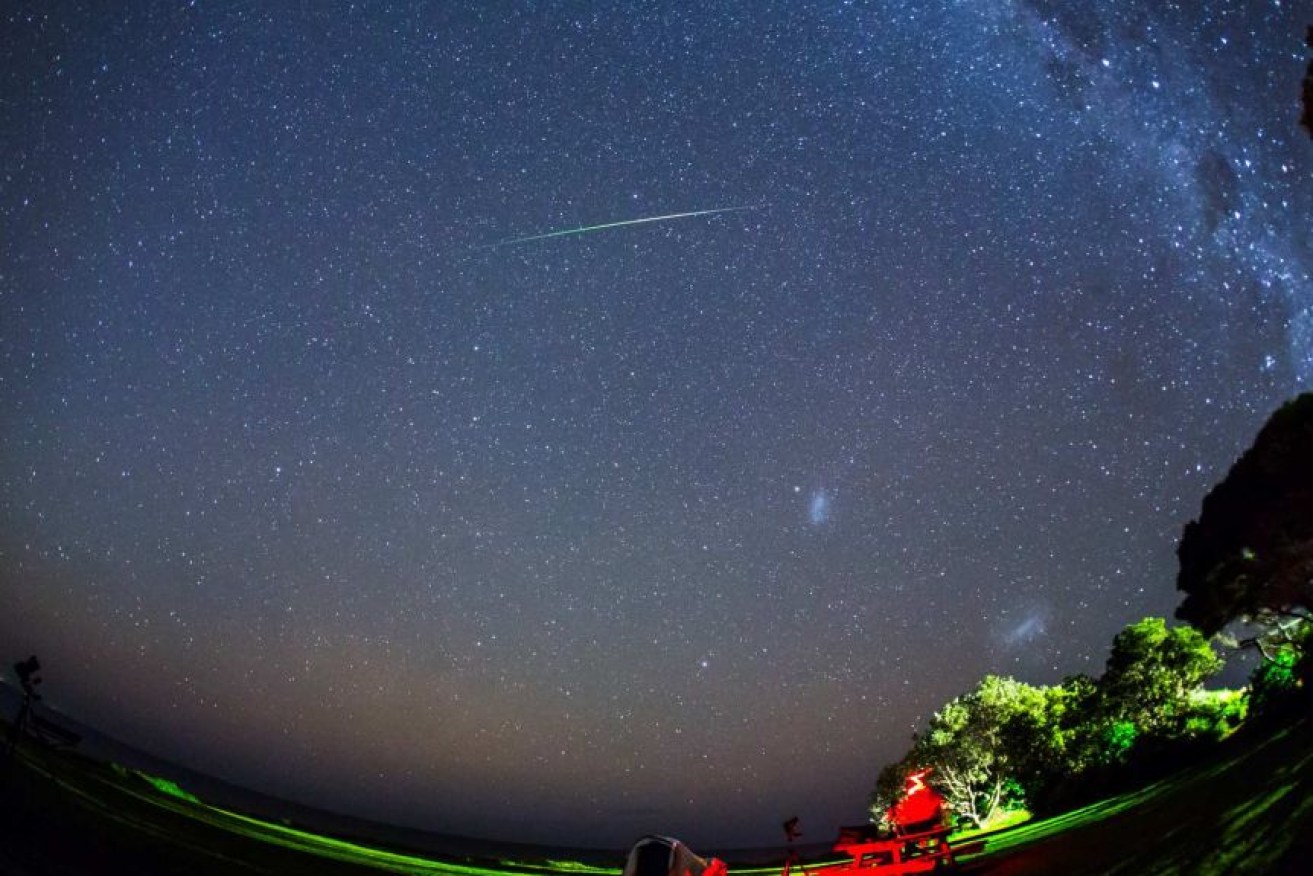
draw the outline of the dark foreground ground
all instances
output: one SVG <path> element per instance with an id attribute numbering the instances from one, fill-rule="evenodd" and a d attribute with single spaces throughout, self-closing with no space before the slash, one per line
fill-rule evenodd
<path id="1" fill-rule="evenodd" d="M 983 853 L 967 859 L 962 872 L 1002 876 L 1110 874 L 1296 874 L 1313 875 L 1313 716 L 1292 719 L 1283 729 L 1235 737 L 1223 744 L 1212 760 L 1140 791 L 1117 797 L 1063 816 L 1023 826 L 985 839 Z"/>
<path id="2" fill-rule="evenodd" d="M 559 858 L 500 860 L 490 857 L 435 856 L 431 851 L 387 845 L 366 837 L 331 838 L 276 821 L 260 821 L 163 792 L 136 774 L 78 756 L 49 750 L 24 742 L 10 759 L 0 758 L 0 874 L 26 876 L 53 874 L 277 874 L 283 876 L 302 874 L 430 873 L 451 876 L 493 876 L 508 873 L 602 876 L 616 873 L 623 860 L 562 865 Z M 962 873 L 1001 876 L 1037 874 L 1313 874 L 1313 720 L 1305 718 L 1269 735 L 1231 740 L 1210 762 L 1139 792 L 1114 798 L 1067 815 L 980 838 L 962 847 Z M 811 867 L 809 873 L 825 876 L 826 869 Z"/>

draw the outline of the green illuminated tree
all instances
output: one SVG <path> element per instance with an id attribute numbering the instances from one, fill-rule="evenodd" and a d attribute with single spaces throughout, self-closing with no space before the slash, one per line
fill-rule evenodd
<path id="1" fill-rule="evenodd" d="M 1043 798 L 1050 789 L 1085 773 L 1099 761 L 1099 753 L 1092 743 L 1097 712 L 1098 688 L 1096 681 L 1086 675 L 1066 677 L 1060 685 L 1042 688 L 1045 700 L 1042 719 L 1038 724 L 1036 735 L 1025 749 L 1014 753 L 1019 764 L 1018 775 L 1027 791 L 1031 803 Z"/>
<path id="2" fill-rule="evenodd" d="M 1203 691 L 1202 683 L 1221 669 L 1222 661 L 1199 631 L 1186 625 L 1170 628 L 1162 618 L 1146 618 L 1123 629 L 1114 639 L 1104 674 L 1097 679 L 1081 675 L 1068 677 L 1058 686 L 1036 687 L 1008 678 L 987 675 L 973 690 L 948 702 L 913 739 L 913 746 L 901 760 L 882 769 L 871 798 L 872 812 L 878 819 L 901 795 L 903 777 L 913 770 L 931 766 L 930 782 L 959 817 L 980 827 L 1001 811 L 1025 805 L 1036 811 L 1052 812 L 1147 774 L 1145 766 L 1188 744 L 1219 738 L 1234 729 L 1243 716 L 1243 696 L 1235 691 Z"/>
<path id="3" fill-rule="evenodd" d="M 1260 646 L 1290 639 L 1292 632 L 1313 618 L 1313 393 L 1304 393 L 1277 410 L 1259 432 L 1253 444 L 1232 467 L 1224 480 L 1205 497 L 1199 518 L 1186 524 L 1178 549 L 1180 565 L 1176 587 L 1187 595 L 1175 614 L 1210 636 L 1237 620 L 1258 623 L 1267 634 L 1247 641 Z"/>
<path id="4" fill-rule="evenodd" d="M 1248 703 L 1251 714 L 1263 717 L 1270 717 L 1295 704 L 1296 698 L 1310 673 L 1309 665 L 1313 660 L 1309 645 L 1313 637 L 1313 624 L 1306 624 L 1291 636 L 1290 640 L 1276 645 L 1267 651 L 1266 658 L 1252 672 L 1249 679 Z"/>
<path id="5" fill-rule="evenodd" d="M 1220 671 L 1224 664 L 1198 629 L 1184 625 L 1169 629 L 1163 619 L 1150 617 L 1128 626 L 1115 637 L 1105 671 L 1098 681 L 1101 711 L 1115 729 L 1108 742 L 1126 750 L 1139 734 L 1172 736 L 1178 733 L 1192 702 L 1192 696 L 1208 678 Z M 1124 728 L 1116 729 L 1119 724 L 1130 724 L 1135 734 Z"/>
<path id="6" fill-rule="evenodd" d="M 915 737 L 913 748 L 904 762 L 905 766 L 932 766 L 929 782 L 942 794 L 953 811 L 978 827 L 991 819 L 1000 809 L 1021 804 L 1017 775 L 1024 767 L 1024 758 L 1038 742 L 1043 732 L 1046 701 L 1044 690 L 1004 677 L 986 676 L 973 691 L 951 701 L 933 716 L 925 732 Z"/>
<path id="7" fill-rule="evenodd" d="M 1256 667 L 1250 678 L 1251 709 L 1257 714 L 1265 714 L 1272 710 L 1273 704 L 1287 698 L 1296 690 L 1298 685 L 1295 669 L 1298 658 L 1293 649 L 1279 649 L 1273 656 Z"/>

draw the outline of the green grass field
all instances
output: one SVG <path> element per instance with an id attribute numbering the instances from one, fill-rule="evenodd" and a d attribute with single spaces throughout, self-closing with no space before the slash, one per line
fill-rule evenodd
<path id="1" fill-rule="evenodd" d="M 505 876 L 509 874 L 619 874 L 621 858 L 608 867 L 560 858 L 522 861 L 432 857 L 413 849 L 388 848 L 359 838 L 333 837 L 211 805 L 168 780 L 23 743 L 0 769 L 1 816 L 0 873 L 31 874 L 90 872 L 174 873 L 198 876 L 213 873 L 339 874 L 372 872 L 456 876 Z M 1007 874 L 1308 873 L 1313 859 L 1313 721 L 1306 719 L 1266 736 L 1230 739 L 1211 761 L 1153 785 L 1052 818 L 957 840 L 962 872 Z M 810 863 L 808 873 L 833 873 L 837 865 L 833 859 Z M 779 868 L 732 868 L 746 876 L 773 876 Z"/>
<path id="2" fill-rule="evenodd" d="M 1116 796 L 1052 818 L 1032 822 L 969 840 L 962 858 L 970 872 L 1094 874 L 1164 874 L 1313 873 L 1313 722 L 1305 718 L 1269 735 L 1231 738 L 1208 762 L 1131 793 Z"/>

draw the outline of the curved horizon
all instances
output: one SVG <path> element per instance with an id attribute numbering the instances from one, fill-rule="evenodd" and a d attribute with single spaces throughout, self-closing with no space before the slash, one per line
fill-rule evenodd
<path id="1" fill-rule="evenodd" d="M 365 818 L 446 833 L 618 847 L 645 833 L 675 834 L 695 848 L 769 847 L 795 814 L 810 840 L 862 819 L 880 767 L 899 758 L 932 712 L 991 672 L 1038 684 L 1100 671 L 1114 633 L 1142 616 L 1173 616 L 1179 533 L 1275 407 L 1313 384 L 1313 147 L 1298 123 L 1304 21 L 1293 7 L 1013 2 L 994 4 L 719 3 L 489 9 L 485 4 L 147 5 L 77 9 L 19 2 L 0 37 L 0 630 L 13 659 L 40 654 L 51 704 L 129 744 L 234 783 Z"/>

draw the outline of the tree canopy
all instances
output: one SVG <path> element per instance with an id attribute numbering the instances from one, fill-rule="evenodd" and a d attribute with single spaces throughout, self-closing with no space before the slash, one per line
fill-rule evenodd
<path id="1" fill-rule="evenodd" d="M 1186 625 L 1170 628 L 1162 618 L 1149 617 L 1124 628 L 1115 639 L 1102 677 L 1072 676 L 1055 686 L 1033 686 L 1008 677 L 987 676 L 972 690 L 946 703 L 913 738 L 911 749 L 896 763 L 887 765 L 880 774 L 872 798 L 872 813 L 879 817 L 898 797 L 905 774 L 929 767 L 928 783 L 941 793 L 956 816 L 976 826 L 986 825 L 1003 810 L 1026 806 L 1050 809 L 1085 793 L 1136 759 L 1152 758 L 1165 747 L 1202 737 L 1224 735 L 1233 725 L 1239 693 L 1202 691 L 1203 682 L 1219 670 L 1223 663 L 1200 632 Z"/>
<path id="2" fill-rule="evenodd" d="M 1013 679 L 991 675 L 984 678 L 974 690 L 952 700 L 933 716 L 924 732 L 914 736 L 912 749 L 902 760 L 885 768 L 878 780 L 873 803 L 883 811 L 896 797 L 903 775 L 915 769 L 931 766 L 930 782 L 944 797 L 953 811 L 978 827 L 990 819 L 1006 801 L 1024 753 L 1029 751 L 1040 729 L 1046 711 L 1044 691 Z"/>
<path id="3" fill-rule="evenodd" d="M 1149 617 L 1126 627 L 1115 636 L 1105 671 L 1098 684 L 1100 697 L 1106 713 L 1113 721 L 1128 722 L 1144 733 L 1171 733 L 1176 729 L 1190 701 L 1190 695 L 1222 668 L 1223 663 L 1200 632 L 1193 627 L 1181 626 L 1169 629 L 1162 618 Z"/>
<path id="4" fill-rule="evenodd" d="M 1304 393 L 1278 409 L 1259 432 L 1252 447 L 1241 456 L 1224 479 L 1204 499 L 1200 516 L 1186 525 L 1177 551 L 1180 564 L 1176 587 L 1187 595 L 1175 614 L 1210 636 L 1234 621 L 1243 620 L 1272 625 L 1284 618 L 1313 618 L 1313 393 Z"/>

